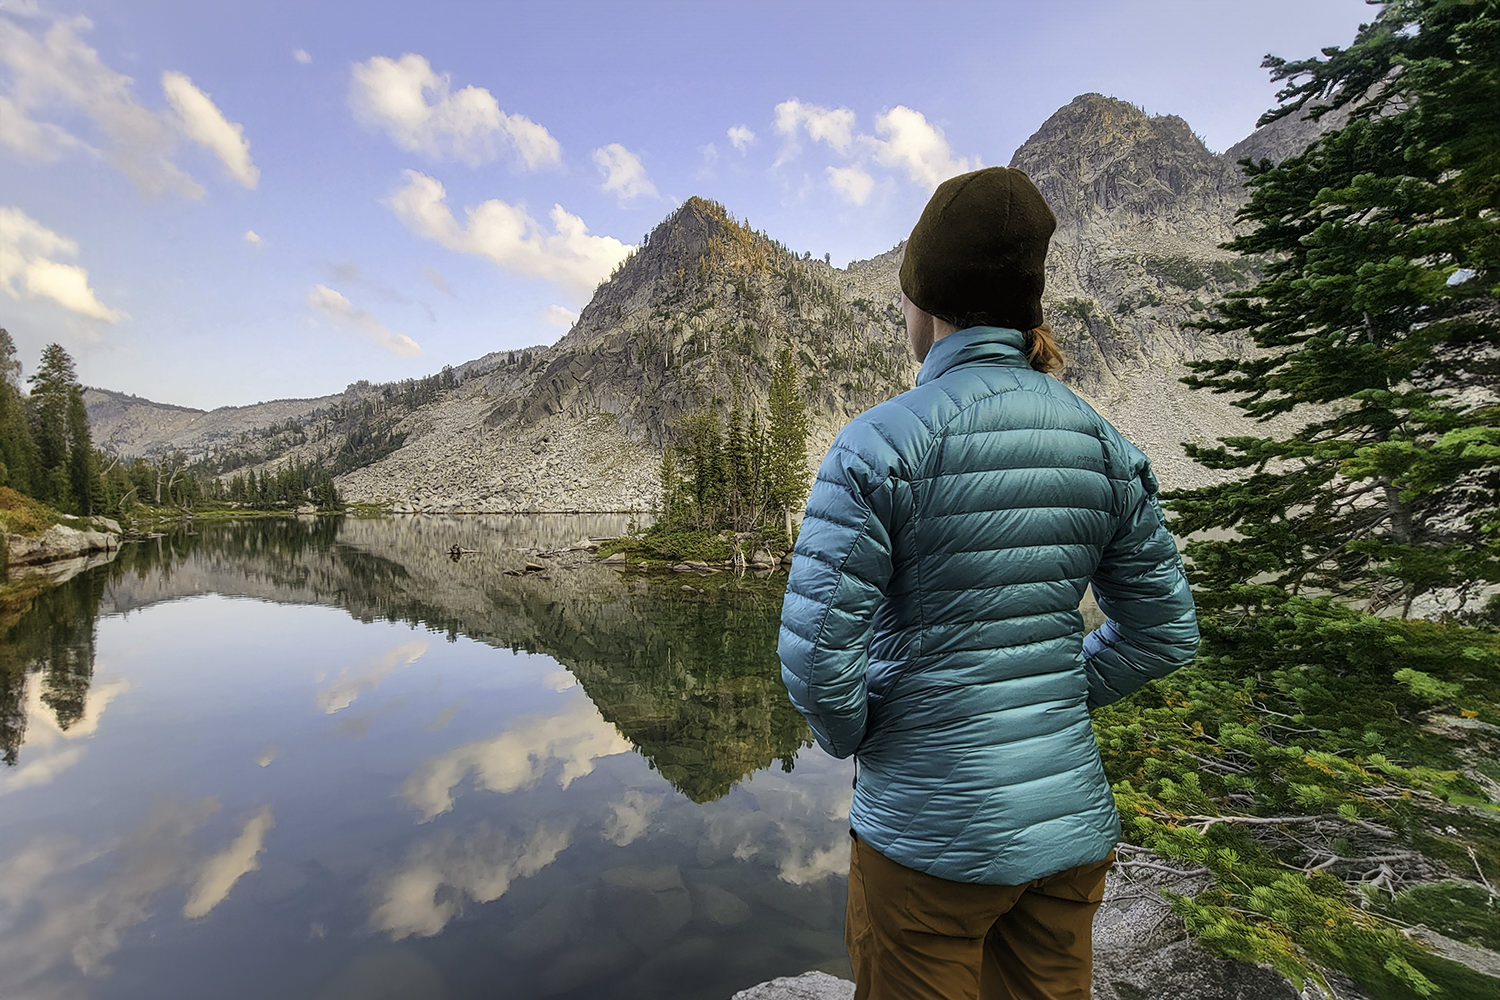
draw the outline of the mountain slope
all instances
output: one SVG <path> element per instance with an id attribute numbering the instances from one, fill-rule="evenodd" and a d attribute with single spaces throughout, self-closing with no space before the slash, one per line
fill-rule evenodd
<path id="1" fill-rule="evenodd" d="M 906 345 L 897 280 L 902 246 L 840 270 L 800 255 L 738 221 L 718 203 L 692 197 L 669 216 L 596 292 L 571 330 L 552 347 L 492 354 L 421 390 L 361 385 L 324 400 L 286 401 L 282 410 L 185 416 L 172 408 L 126 419 L 104 405 L 90 406 L 97 437 L 122 451 L 175 446 L 220 458 L 212 468 L 228 471 L 233 460 L 270 465 L 294 456 L 304 461 L 340 460 L 338 484 L 349 499 L 389 501 L 401 509 L 499 510 L 637 510 L 654 504 L 658 453 L 682 417 L 705 405 L 726 412 L 736 401 L 763 414 L 772 361 L 782 344 L 792 347 L 804 375 L 816 456 L 849 417 L 911 385 L 916 369 Z M 1089 93 L 1057 111 L 1015 154 L 1010 164 L 1033 176 L 1060 218 L 1049 259 L 1045 311 L 1070 361 L 1061 376 L 1152 454 L 1165 485 L 1200 483 L 1208 474 L 1181 454 L 1181 439 L 1208 440 L 1244 429 L 1244 419 L 1222 397 L 1192 392 L 1178 382 L 1186 360 L 1248 349 L 1244 343 L 1200 333 L 1185 326 L 1205 304 L 1254 277 L 1249 265 L 1218 247 L 1231 236 L 1245 194 L 1236 160 L 1241 154 L 1281 156 L 1318 134 L 1313 122 L 1278 121 L 1222 155 L 1212 154 L 1179 117 L 1152 117 L 1124 102 Z M 257 447 L 234 451 L 230 429 L 242 415 L 249 438 Z M 374 436 L 384 445 L 364 450 L 350 445 Z"/>

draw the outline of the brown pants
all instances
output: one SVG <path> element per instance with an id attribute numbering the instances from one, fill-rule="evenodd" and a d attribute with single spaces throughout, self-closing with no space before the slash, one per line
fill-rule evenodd
<path id="1" fill-rule="evenodd" d="M 1092 976 L 1092 920 L 1102 900 L 1106 873 L 1115 855 L 1018 886 L 996 886 L 954 882 L 909 869 L 890 860 L 857 839 L 852 840 L 845 938 L 856 978 L 856 1000 L 1089 1000 Z"/>

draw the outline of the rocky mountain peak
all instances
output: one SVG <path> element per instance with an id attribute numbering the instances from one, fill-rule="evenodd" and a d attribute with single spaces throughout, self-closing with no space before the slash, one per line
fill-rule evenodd
<path id="1" fill-rule="evenodd" d="M 1178 116 L 1150 116 L 1132 104 L 1097 94 L 1084 94 L 1051 116 L 1016 152 L 1009 165 L 1032 176 L 1058 216 L 1061 240 L 1103 234 L 1113 238 L 1112 230 L 1123 227 L 1178 245 L 1214 246 L 1230 238 L 1228 224 L 1243 198 L 1238 167 L 1211 152 Z"/>
<path id="2" fill-rule="evenodd" d="M 717 202 L 693 195 L 656 226 L 639 246 L 596 291 L 567 340 L 587 340 L 598 331 L 664 297 L 678 297 L 695 284 L 707 269 L 764 267 L 769 255 L 782 249 L 729 214 L 726 208 Z"/>

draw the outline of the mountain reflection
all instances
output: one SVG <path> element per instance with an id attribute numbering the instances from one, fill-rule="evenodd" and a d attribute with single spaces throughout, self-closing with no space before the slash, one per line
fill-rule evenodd
<path id="1" fill-rule="evenodd" d="M 37 595 L 0 621 L 0 742 L 7 765 L 20 761 L 27 730 L 29 684 L 40 684 L 40 701 L 64 732 L 83 716 L 94 663 L 94 625 L 96 618 L 208 593 L 278 602 L 338 606 L 362 621 L 398 621 L 556 659 L 574 675 L 601 716 L 674 787 L 699 804 L 722 797 L 742 778 L 779 760 L 786 771 L 809 738 L 805 725 L 789 704 L 779 679 L 775 645 L 781 598 L 780 582 L 713 577 L 684 594 L 681 578 L 648 577 L 587 564 L 513 576 L 538 549 L 558 548 L 585 534 L 619 533 L 624 518 L 495 517 L 404 519 L 279 519 L 181 529 L 123 548 L 115 561 Z M 357 677 L 337 677 L 319 696 L 322 709 L 336 713 L 391 671 L 419 657 L 426 645 L 418 641 Z M 417 808 L 440 811 L 446 792 L 433 787 Z M 468 551 L 456 562 L 449 555 L 454 546 Z"/>

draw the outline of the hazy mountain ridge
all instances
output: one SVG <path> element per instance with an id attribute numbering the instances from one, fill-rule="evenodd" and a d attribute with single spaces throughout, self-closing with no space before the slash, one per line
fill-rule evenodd
<path id="1" fill-rule="evenodd" d="M 503 511 L 640 509 L 655 500 L 657 454 L 678 419 L 705 404 L 727 411 L 736 398 L 763 414 L 771 363 L 781 344 L 790 344 L 804 371 L 816 456 L 848 417 L 910 386 L 915 375 L 898 306 L 898 274 L 903 245 L 840 270 L 796 253 L 740 222 L 718 203 L 692 197 L 671 214 L 595 293 L 570 331 L 552 347 L 494 353 L 458 368 L 430 401 L 359 382 L 338 396 L 219 410 L 197 417 L 179 407 L 123 406 L 119 395 L 90 391 L 90 413 L 97 441 L 122 452 L 178 447 L 198 458 L 256 426 L 299 425 L 262 464 L 329 453 L 351 429 L 318 412 L 358 403 L 402 446 L 337 478 L 346 499 L 393 501 L 399 508 Z M 1186 359 L 1247 349 L 1245 344 L 1185 328 L 1200 306 L 1254 276 L 1248 264 L 1222 248 L 1246 199 L 1237 159 L 1301 148 L 1320 128 L 1312 122 L 1281 120 L 1222 154 L 1212 154 L 1179 117 L 1150 117 L 1128 103 L 1094 94 L 1081 96 L 1049 118 L 1010 160 L 1035 179 L 1060 218 L 1050 257 L 1045 311 L 1070 361 L 1062 377 L 1152 454 L 1164 483 L 1185 486 L 1207 476 L 1180 453 L 1184 434 L 1204 441 L 1241 430 L 1246 422 L 1222 397 L 1192 392 L 1178 382 Z"/>

